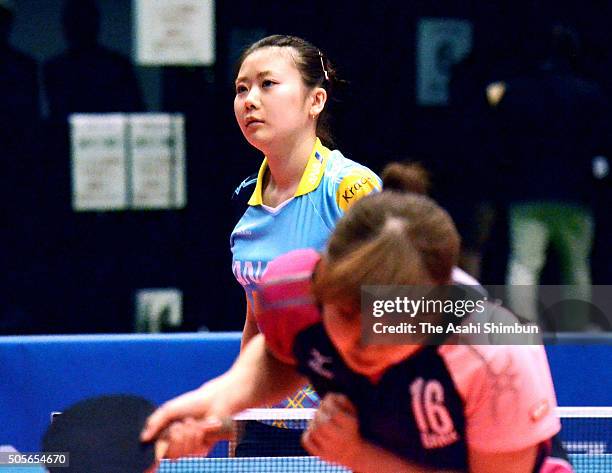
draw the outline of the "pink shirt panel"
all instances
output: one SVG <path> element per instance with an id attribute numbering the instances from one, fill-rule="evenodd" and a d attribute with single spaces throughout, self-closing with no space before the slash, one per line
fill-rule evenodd
<path id="1" fill-rule="evenodd" d="M 560 429 L 560 422 L 555 412 L 556 400 L 551 375 L 543 346 L 519 345 L 514 346 L 506 345 L 445 345 L 438 350 L 445 360 L 455 384 L 465 403 L 466 429 L 466 439 L 468 448 L 485 452 L 508 452 L 520 450 L 547 440 L 556 434 Z"/>

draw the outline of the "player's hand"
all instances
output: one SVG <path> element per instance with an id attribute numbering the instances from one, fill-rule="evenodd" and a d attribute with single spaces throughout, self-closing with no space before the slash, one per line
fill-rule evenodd
<path id="1" fill-rule="evenodd" d="M 223 413 L 212 407 L 212 400 L 214 396 L 215 386 L 215 381 L 205 384 L 200 388 L 177 397 L 165 403 L 149 417 L 141 434 L 141 441 L 146 442 L 156 441 L 156 458 L 177 458 L 181 456 L 202 454 L 207 452 L 217 441 L 230 436 L 229 427 L 231 423 Z"/>
<path id="2" fill-rule="evenodd" d="M 170 459 L 176 459 L 182 457 L 196 455 L 205 456 L 218 441 L 229 438 L 232 431 L 230 418 L 230 425 L 217 419 L 211 418 L 207 418 L 203 420 L 198 420 L 190 417 L 179 421 L 174 421 L 162 432 L 156 441 L 155 446 L 155 455 L 157 462 L 163 458 Z"/>
<path id="3" fill-rule="evenodd" d="M 359 431 L 359 426 L 356 409 L 346 396 L 335 393 L 329 393 L 323 399 L 308 428 L 302 437 L 302 444 L 309 453 L 318 456 L 327 461 L 341 464 L 350 468 L 354 466 L 358 457 L 363 441 Z"/>
<path id="4" fill-rule="evenodd" d="M 157 438 L 171 423 L 189 418 L 201 418 L 207 416 L 209 409 L 209 403 L 203 391 L 204 387 L 186 393 L 166 402 L 151 414 L 147 420 L 144 428 L 141 434 L 141 441 L 145 442 L 149 442 Z"/>

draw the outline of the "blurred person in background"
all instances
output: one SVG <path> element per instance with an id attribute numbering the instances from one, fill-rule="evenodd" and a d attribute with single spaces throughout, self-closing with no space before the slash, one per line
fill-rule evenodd
<path id="1" fill-rule="evenodd" d="M 510 250 L 507 278 L 509 305 L 516 313 L 534 321 L 538 319 L 537 288 L 548 248 L 552 246 L 559 256 L 562 283 L 568 285 L 568 298 L 589 302 L 591 297 L 591 275 L 589 261 L 594 232 L 592 205 L 593 189 L 592 161 L 595 156 L 605 153 L 609 144 L 608 128 L 610 114 L 607 100 L 598 84 L 582 77 L 578 71 L 579 45 L 576 31 L 557 23 L 550 30 L 539 59 L 526 71 L 506 80 L 488 84 L 487 95 L 498 129 L 507 188 L 503 190 L 509 202 Z M 587 310 L 556 314 L 553 320 L 542 321 L 551 329 L 580 330 L 589 326 Z"/>
<path id="2" fill-rule="evenodd" d="M 139 255 L 147 262 L 152 261 L 156 263 L 166 257 L 166 251 L 158 257 L 152 257 L 149 244 L 152 238 L 140 238 L 143 226 L 134 213 L 118 212 L 75 212 L 72 206 L 72 195 L 69 115 L 76 113 L 118 113 L 141 112 L 145 110 L 140 88 L 130 59 L 118 52 L 109 49 L 100 43 L 101 13 L 95 0 L 65 0 L 62 5 L 61 20 L 66 49 L 43 64 L 43 84 L 49 110 L 44 153 L 41 153 L 40 165 L 46 177 L 39 192 L 44 194 L 40 233 L 45 235 L 44 241 L 35 249 L 40 253 L 37 285 L 41 294 L 38 311 L 45 330 L 52 333 L 126 332 L 132 330 L 131 316 L 133 278 L 142 277 L 144 264 L 132 263 Z"/>
<path id="3" fill-rule="evenodd" d="M 43 77 L 51 118 L 63 121 L 72 113 L 140 112 L 144 110 L 143 97 L 131 61 L 126 57 L 101 45 L 99 41 L 100 25 L 100 12 L 95 0 L 66 0 L 63 6 L 62 17 L 62 27 L 67 50 L 47 61 L 43 68 Z"/>

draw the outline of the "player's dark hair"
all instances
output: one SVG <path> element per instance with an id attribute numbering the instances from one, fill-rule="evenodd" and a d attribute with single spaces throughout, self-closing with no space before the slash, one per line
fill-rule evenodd
<path id="1" fill-rule="evenodd" d="M 392 181 L 393 189 L 370 195 L 356 202 L 338 223 L 330 238 L 323 260 L 314 282 L 314 293 L 320 302 L 336 303 L 340 301 L 358 310 L 362 285 L 443 285 L 449 283 L 453 266 L 457 263 L 460 246 L 460 238 L 453 222 L 448 213 L 429 197 L 410 192 L 414 183 L 411 174 L 404 165 L 396 163 L 383 170 L 383 189 Z"/>
<path id="2" fill-rule="evenodd" d="M 321 87 L 326 90 L 328 103 L 336 86 L 341 82 L 333 65 L 322 51 L 309 42 L 299 37 L 284 35 L 272 35 L 257 41 L 245 49 L 236 63 L 234 77 L 236 77 L 245 59 L 256 50 L 268 47 L 292 48 L 294 61 L 305 85 L 310 89 Z M 333 147 L 334 141 L 330 129 L 330 117 L 327 103 L 323 110 L 318 116 L 316 129 L 317 135 L 326 146 Z"/>
<path id="3" fill-rule="evenodd" d="M 383 170 L 381 177 L 385 185 L 385 190 L 395 190 L 403 192 L 410 192 L 424 195 L 428 195 L 430 190 L 431 184 L 429 172 L 419 163 L 415 162 L 408 162 L 402 163 L 398 162 L 394 162 L 387 165 Z"/>

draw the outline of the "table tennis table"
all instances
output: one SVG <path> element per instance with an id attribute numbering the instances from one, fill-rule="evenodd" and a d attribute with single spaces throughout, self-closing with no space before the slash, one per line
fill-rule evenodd
<path id="1" fill-rule="evenodd" d="M 176 461 L 163 461 L 159 468 L 158 473 L 270 473 L 346 473 L 350 471 L 338 466 L 331 465 L 313 457 L 264 457 L 260 458 L 189 458 Z M 570 457 L 577 473 L 612 473 L 612 454 L 575 454 Z M 44 469 L 37 466 L 26 467 L 0 466 L 0 473 L 45 473 Z"/>
<path id="2" fill-rule="evenodd" d="M 157 473 L 220 473 L 229 472 L 238 473 L 306 473 L 346 473 L 350 470 L 323 462 L 317 458 L 311 457 L 264 457 L 260 458 L 214 458 L 204 459 L 200 458 L 182 459 L 174 462 L 163 461 Z M 585 454 L 569 455 L 577 473 L 612 473 L 612 454 L 589 455 Z"/>

